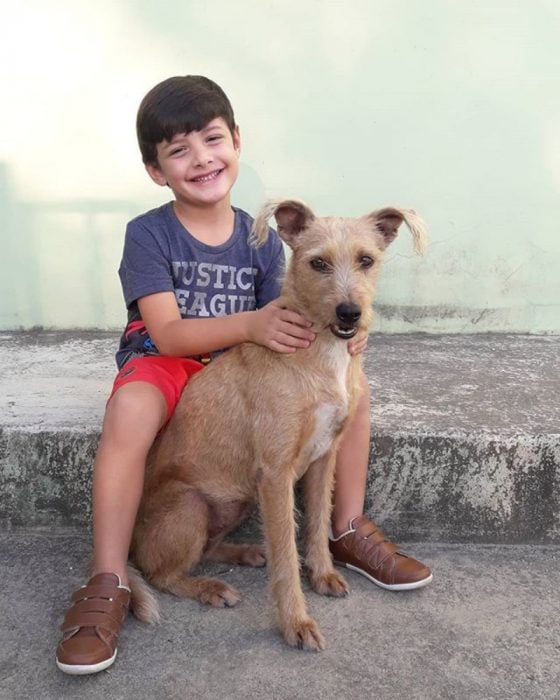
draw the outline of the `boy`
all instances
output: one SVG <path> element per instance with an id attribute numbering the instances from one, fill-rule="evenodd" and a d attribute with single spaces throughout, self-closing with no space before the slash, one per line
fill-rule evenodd
<path id="1" fill-rule="evenodd" d="M 116 656 L 117 638 L 130 602 L 127 573 L 128 551 L 143 484 L 146 455 L 154 439 L 171 416 L 188 378 L 217 352 L 240 342 L 253 342 L 285 354 L 311 344 L 315 338 L 306 319 L 282 306 L 279 281 L 283 263 L 282 245 L 274 234 L 259 250 L 247 245 L 252 221 L 247 213 L 231 207 L 230 192 L 238 173 L 240 137 L 229 100 L 219 86 L 203 76 L 173 77 L 155 86 L 141 102 L 137 120 L 138 139 L 145 168 L 155 184 L 172 189 L 174 201 L 134 219 L 127 227 L 123 257 L 119 271 L 128 312 L 128 322 L 117 353 L 118 374 L 107 406 L 93 474 L 93 575 L 87 585 L 75 592 L 61 629 L 63 634 L 57 650 L 57 666 L 69 674 L 95 673 L 111 666 Z M 432 579 L 429 568 L 401 554 L 362 513 L 369 451 L 369 391 L 364 377 L 364 394 L 356 415 L 347 432 L 337 460 L 331 546 L 335 561 L 350 566 L 381 586 L 394 590 L 422 587 Z M 349 342 L 349 353 L 362 352 L 367 344 L 366 335 Z"/>

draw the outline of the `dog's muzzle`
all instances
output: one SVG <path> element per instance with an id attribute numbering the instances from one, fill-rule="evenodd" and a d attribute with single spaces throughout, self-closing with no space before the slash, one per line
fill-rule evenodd
<path id="1" fill-rule="evenodd" d="M 331 332 L 336 336 L 342 339 L 349 339 L 355 336 L 358 331 L 357 324 L 361 316 L 361 311 L 360 307 L 353 303 L 341 303 L 336 308 L 337 323 L 329 325 Z"/>

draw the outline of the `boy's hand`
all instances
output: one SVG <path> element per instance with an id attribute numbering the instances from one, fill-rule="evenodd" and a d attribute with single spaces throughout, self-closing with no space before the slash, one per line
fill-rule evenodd
<path id="1" fill-rule="evenodd" d="M 359 330 L 355 337 L 350 341 L 348 343 L 348 352 L 353 356 L 364 352 L 367 346 L 369 335 L 367 331 L 363 330 Z"/>
<path id="2" fill-rule="evenodd" d="M 308 328 L 312 325 L 302 315 L 284 308 L 284 299 L 278 298 L 257 311 L 251 313 L 248 331 L 250 341 L 281 353 L 293 353 L 299 348 L 307 348 L 315 338 L 315 334 Z"/>

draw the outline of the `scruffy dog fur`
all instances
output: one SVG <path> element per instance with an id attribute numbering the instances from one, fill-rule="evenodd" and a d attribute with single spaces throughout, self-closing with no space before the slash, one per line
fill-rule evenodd
<path id="1" fill-rule="evenodd" d="M 335 455 L 342 434 L 355 409 L 360 393 L 361 357 L 348 354 L 347 340 L 371 325 L 373 299 L 380 262 L 403 220 L 411 231 L 416 252 L 423 251 L 425 228 L 414 211 L 388 207 L 359 218 L 316 217 L 309 207 L 295 199 L 268 203 L 255 221 L 254 236 L 256 246 L 268 236 L 268 218 L 275 216 L 280 237 L 293 249 L 282 291 L 287 306 L 312 321 L 316 339 L 309 348 L 285 355 L 248 342 L 234 347 L 189 381 L 171 421 L 152 449 L 146 472 L 145 487 L 133 537 L 131 559 L 149 583 L 159 589 L 216 606 L 232 606 L 240 600 L 237 591 L 220 580 L 191 576 L 190 571 L 203 559 L 255 566 L 268 565 L 271 595 L 283 635 L 290 645 L 313 650 L 324 649 L 324 640 L 317 623 L 308 615 L 301 586 L 294 514 L 294 483 L 302 478 L 305 510 L 305 562 L 312 588 L 319 594 L 339 597 L 347 594 L 347 582 L 334 568 L 328 546 L 328 536 Z M 257 500 L 259 504 L 265 532 L 266 551 L 260 545 L 228 544 L 222 540 L 248 513 Z M 131 570 L 132 606 L 138 618 L 152 622 L 158 618 L 157 602 L 140 574 Z"/>

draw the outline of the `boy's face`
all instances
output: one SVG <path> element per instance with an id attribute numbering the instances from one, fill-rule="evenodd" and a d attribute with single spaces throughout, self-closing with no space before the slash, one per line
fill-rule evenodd
<path id="1" fill-rule="evenodd" d="M 219 203 L 229 196 L 230 191 L 238 175 L 240 144 L 239 132 L 237 127 L 232 135 L 224 119 L 219 117 L 209 122 L 201 131 L 193 131 L 187 134 L 177 134 L 169 141 L 160 142 L 157 146 L 158 165 L 147 164 L 146 169 L 152 179 L 159 185 L 169 185 L 177 200 L 187 206 L 196 207 L 209 207 Z"/>

